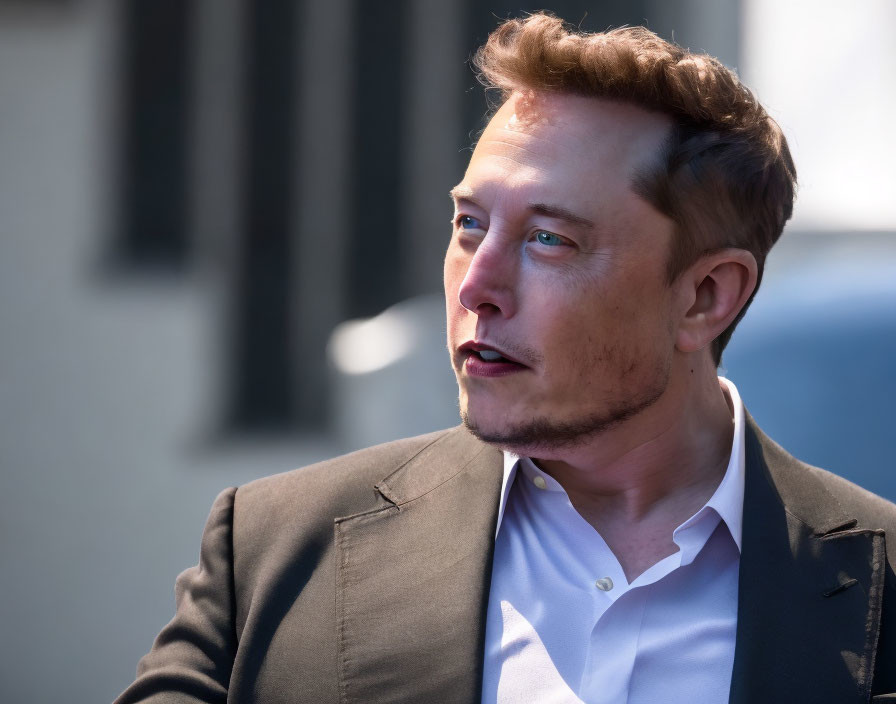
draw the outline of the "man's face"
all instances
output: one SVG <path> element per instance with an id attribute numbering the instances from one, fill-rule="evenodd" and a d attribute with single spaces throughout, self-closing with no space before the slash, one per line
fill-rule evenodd
<path id="1" fill-rule="evenodd" d="M 630 105 L 570 95 L 547 94 L 513 95 L 491 120 L 478 143 L 463 180 L 453 191 L 456 208 L 452 236 L 444 265 L 449 347 L 459 385 L 461 413 L 468 427 L 485 440 L 527 454 L 582 442 L 653 404 L 667 389 L 674 350 L 673 295 L 665 277 L 673 223 L 632 191 L 632 176 L 655 161 L 670 127 L 667 118 Z"/>

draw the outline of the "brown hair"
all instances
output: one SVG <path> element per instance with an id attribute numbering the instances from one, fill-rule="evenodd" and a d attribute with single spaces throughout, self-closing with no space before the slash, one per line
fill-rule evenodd
<path id="1" fill-rule="evenodd" d="M 796 171 L 783 133 L 736 74 L 709 55 L 693 53 L 665 40 L 643 27 L 625 27 L 601 33 L 585 34 L 567 29 L 561 20 L 543 12 L 501 23 L 475 55 L 474 64 L 485 87 L 499 89 L 504 100 L 516 90 L 556 91 L 624 101 L 669 115 L 675 124 L 655 167 L 636 176 L 632 188 L 675 223 L 677 236 L 669 259 L 668 274 L 670 283 L 702 254 L 728 246 L 751 251 L 758 265 L 757 291 L 767 255 L 791 215 L 796 184 Z M 755 290 L 730 326 L 713 341 L 712 354 L 718 366 L 723 350 L 755 294 Z"/>

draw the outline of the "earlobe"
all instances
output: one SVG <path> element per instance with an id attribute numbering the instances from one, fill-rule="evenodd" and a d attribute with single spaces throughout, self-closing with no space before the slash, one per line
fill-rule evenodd
<path id="1" fill-rule="evenodd" d="M 734 248 L 716 251 L 701 257 L 683 274 L 681 283 L 686 289 L 688 307 L 680 318 L 675 346 L 682 352 L 694 352 L 707 346 L 729 326 L 749 299 L 756 286 L 758 268 L 754 256 L 746 250 Z"/>

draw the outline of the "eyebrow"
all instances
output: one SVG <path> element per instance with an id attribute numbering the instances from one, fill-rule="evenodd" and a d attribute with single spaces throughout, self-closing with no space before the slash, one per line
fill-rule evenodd
<path id="1" fill-rule="evenodd" d="M 542 203 L 531 203 L 526 207 L 530 212 L 547 217 L 564 221 L 581 227 L 594 228 L 596 223 L 561 206 Z M 464 186 L 458 186 L 450 190 L 449 194 L 453 200 L 465 200 L 477 205 L 479 205 L 472 196 L 473 193 L 471 188 Z"/>
<path id="2" fill-rule="evenodd" d="M 454 200 L 468 200 L 472 201 L 472 196 L 473 194 L 472 189 L 466 186 L 459 185 L 452 188 L 449 192 L 449 196 Z"/>
<path id="3" fill-rule="evenodd" d="M 576 214 L 569 210 L 560 206 L 538 203 L 529 204 L 529 210 L 537 214 L 556 219 L 563 220 L 575 225 L 591 228 L 595 227 L 594 222 L 588 219 Z"/>

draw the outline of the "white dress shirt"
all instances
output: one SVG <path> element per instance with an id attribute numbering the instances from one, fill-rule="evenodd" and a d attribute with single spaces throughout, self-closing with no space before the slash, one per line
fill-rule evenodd
<path id="1" fill-rule="evenodd" d="M 505 704 L 527 703 L 648 704 L 714 704 L 728 701 L 736 635 L 738 578 L 744 489 L 744 410 L 737 390 L 729 380 L 719 379 L 727 389 L 734 407 L 734 439 L 729 463 L 719 487 L 703 507 L 673 531 L 673 540 L 679 549 L 628 583 L 619 562 L 595 529 L 580 516 L 559 483 L 528 460 L 505 452 L 504 475 L 487 618 L 483 702 Z"/>

